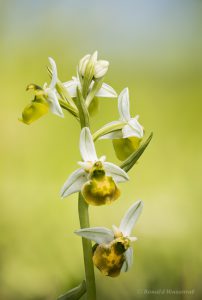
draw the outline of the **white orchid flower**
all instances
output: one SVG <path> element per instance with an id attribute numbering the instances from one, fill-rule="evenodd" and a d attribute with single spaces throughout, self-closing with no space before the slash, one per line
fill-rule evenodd
<path id="1" fill-rule="evenodd" d="M 127 173 L 119 167 L 112 163 L 105 161 L 105 156 L 103 156 L 99 159 L 98 159 L 92 137 L 89 128 L 86 127 L 82 129 L 80 136 L 80 150 L 83 161 L 78 163 L 81 167 L 71 174 L 63 186 L 61 190 L 61 197 L 63 198 L 68 196 L 71 194 L 81 191 L 87 203 L 94 205 L 98 205 L 109 204 L 118 198 L 120 194 L 119 190 L 116 184 L 120 182 L 123 182 L 129 179 Z"/>
<path id="2" fill-rule="evenodd" d="M 44 115 L 45 115 L 50 109 L 52 113 L 57 115 L 61 117 L 64 117 L 62 110 L 58 101 L 57 95 L 55 87 L 57 80 L 57 70 L 55 62 L 52 58 L 49 57 L 49 61 L 52 67 L 52 78 L 51 82 L 49 86 L 48 87 L 46 82 L 43 87 L 43 88 L 35 84 L 30 84 L 27 86 L 27 90 L 33 90 L 35 95 L 35 96 L 34 100 L 30 101 L 32 102 L 26 106 L 22 113 L 22 118 L 20 119 L 19 120 L 28 125 L 30 124 Z"/>
<path id="3" fill-rule="evenodd" d="M 76 234 L 84 238 L 94 241 L 97 244 L 92 248 L 94 249 L 93 256 L 93 262 L 104 275 L 110 276 L 114 277 L 119 275 L 120 271 L 125 272 L 129 270 L 132 265 L 133 261 L 133 249 L 131 243 L 138 239 L 135 237 L 131 236 L 132 231 L 138 219 L 143 208 L 143 203 L 141 200 L 137 200 L 127 211 L 122 219 L 119 228 L 113 225 L 111 230 L 104 227 L 100 227 L 86 228 L 75 231 Z"/>
<path id="4" fill-rule="evenodd" d="M 125 88 L 120 94 L 118 98 L 118 108 L 120 116 L 120 120 L 119 121 L 115 121 L 105 125 L 104 127 L 106 127 L 111 124 L 111 125 L 116 124 L 121 124 L 125 123 L 126 124 L 122 126 L 122 129 L 116 130 L 115 131 L 102 136 L 101 138 L 104 139 L 116 139 L 125 138 L 136 137 L 140 139 L 142 139 L 144 135 L 144 130 L 143 128 L 138 121 L 139 117 L 138 114 L 136 117 L 132 118 L 130 114 L 129 92 L 128 88 Z"/>
<path id="5" fill-rule="evenodd" d="M 142 126 L 138 121 L 139 116 L 138 115 L 132 118 L 130 114 L 130 110 L 129 93 L 128 88 L 125 88 L 120 94 L 118 98 L 118 108 L 120 116 L 120 120 L 111 122 L 102 127 L 95 136 L 101 139 L 112 139 L 114 148 L 117 156 L 120 160 L 124 160 L 128 158 L 133 152 L 139 148 L 142 139 L 144 135 L 144 130 Z"/>

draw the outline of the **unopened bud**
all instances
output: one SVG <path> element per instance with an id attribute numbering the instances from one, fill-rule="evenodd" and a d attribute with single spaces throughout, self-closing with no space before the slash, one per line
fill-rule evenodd
<path id="1" fill-rule="evenodd" d="M 109 62 L 105 60 L 100 60 L 96 62 L 95 67 L 94 73 L 94 77 L 97 78 L 97 79 L 102 77 L 107 73 L 109 65 Z"/>
<path id="2" fill-rule="evenodd" d="M 88 54 L 86 55 L 80 60 L 78 69 L 80 74 L 82 75 L 80 76 L 84 76 L 86 68 L 87 65 L 91 56 L 92 55 Z"/>

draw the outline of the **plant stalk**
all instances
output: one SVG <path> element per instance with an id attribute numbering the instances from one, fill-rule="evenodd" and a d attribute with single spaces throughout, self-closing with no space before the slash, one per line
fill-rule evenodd
<path id="1" fill-rule="evenodd" d="M 92 258 L 92 245 L 90 240 L 83 238 L 82 239 L 83 252 L 84 260 L 85 271 L 86 283 L 86 299 L 89 300 L 96 300 L 96 292 L 95 281 L 94 268 Z M 85 201 L 81 193 L 79 193 L 78 203 L 78 207 L 80 224 L 80 228 L 86 228 L 90 227 L 89 220 L 88 208 L 88 204 Z"/>
<path id="2" fill-rule="evenodd" d="M 90 240 L 83 238 L 82 239 L 83 252 L 84 262 L 85 271 L 86 287 L 86 299 L 89 300 L 96 300 L 96 289 L 95 282 L 94 267 L 92 259 L 92 244 Z M 84 127 L 89 127 L 89 116 L 87 108 L 82 94 L 78 87 L 77 89 L 77 105 L 79 113 L 79 117 L 80 121 L 81 129 Z M 80 228 L 89 228 L 90 226 L 88 209 L 88 205 L 85 201 L 80 191 L 78 198 L 78 210 L 79 214 Z"/>

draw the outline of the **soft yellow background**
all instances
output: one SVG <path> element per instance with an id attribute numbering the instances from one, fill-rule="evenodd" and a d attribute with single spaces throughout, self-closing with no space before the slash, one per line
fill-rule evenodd
<path id="1" fill-rule="evenodd" d="M 129 86 L 132 115 L 139 114 L 147 136 L 153 131 L 154 137 L 149 147 L 139 162 L 130 173 L 131 182 L 121 185 L 122 197 L 112 206 L 90 208 L 91 225 L 109 227 L 113 224 L 118 224 L 126 209 L 137 199 L 142 199 L 145 203 L 144 210 L 134 231 L 139 240 L 134 246 L 134 264 L 131 271 L 115 279 L 103 277 L 96 269 L 96 277 L 99 300 L 144 299 L 202 299 L 201 280 L 202 276 L 201 205 L 201 132 L 202 34 L 202 2 L 196 0 L 132 1 L 93 1 L 89 0 L 63 1 L 9 1 L 3 0 L 0 4 L 0 32 L 1 36 L 0 59 L 1 107 L 0 111 L 1 135 L 0 159 L 1 163 L 0 191 L 1 195 L 0 224 L 0 300 L 54 300 L 59 295 L 80 282 L 84 276 L 81 240 L 72 232 L 79 228 L 77 212 L 77 196 L 73 195 L 61 202 L 59 195 L 59 191 L 67 176 L 77 168 L 77 162 L 80 158 L 78 146 L 79 127 L 76 121 L 66 113 L 64 120 L 50 114 L 29 126 L 24 125 L 18 121 L 22 109 L 32 98 L 31 94 L 25 92 L 26 85 L 30 83 L 42 84 L 49 79 L 46 69 L 48 56 L 52 56 L 56 61 L 60 78 L 65 81 L 75 74 L 76 64 L 82 56 L 95 50 L 99 50 L 99 58 L 110 60 L 110 68 L 105 81 L 110 84 L 119 92 L 125 87 Z M 100 113 L 92 119 L 92 131 L 118 117 L 116 100 L 100 99 Z M 98 141 L 96 145 L 99 155 L 106 154 L 109 161 L 118 162 L 114 155 L 110 141 Z M 150 295 L 145 293 L 164 289 L 181 290 L 195 290 L 193 295 L 171 295 L 167 292 L 163 295 Z"/>

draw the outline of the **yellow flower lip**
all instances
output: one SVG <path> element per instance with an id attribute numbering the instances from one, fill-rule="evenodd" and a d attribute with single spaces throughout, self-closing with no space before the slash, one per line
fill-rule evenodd
<path id="1" fill-rule="evenodd" d="M 25 107 L 22 113 L 22 118 L 19 118 L 19 121 L 23 122 L 24 124 L 29 125 L 47 113 L 48 113 L 49 109 L 48 103 L 42 102 L 37 102 L 33 101 Z"/>
<path id="2" fill-rule="evenodd" d="M 120 194 L 120 191 L 117 186 L 112 177 L 106 176 L 102 173 L 100 177 L 96 173 L 96 178 L 94 178 L 86 182 L 83 186 L 81 191 L 84 198 L 87 203 L 96 206 L 98 206 L 112 203 L 119 198 Z"/>
<path id="3" fill-rule="evenodd" d="M 126 138 L 116 139 L 112 140 L 113 145 L 116 155 L 119 160 L 123 161 L 126 159 L 135 151 L 140 147 L 140 145 L 141 141 L 143 140 L 137 137 L 130 137 Z"/>
<path id="4" fill-rule="evenodd" d="M 113 240 L 111 243 L 107 244 L 96 244 L 93 248 L 93 262 L 95 266 L 99 269 L 102 274 L 106 276 L 115 277 L 119 276 L 124 262 L 125 262 L 125 256 L 124 254 L 130 246 L 130 242 L 129 239 L 122 237 Z"/>

